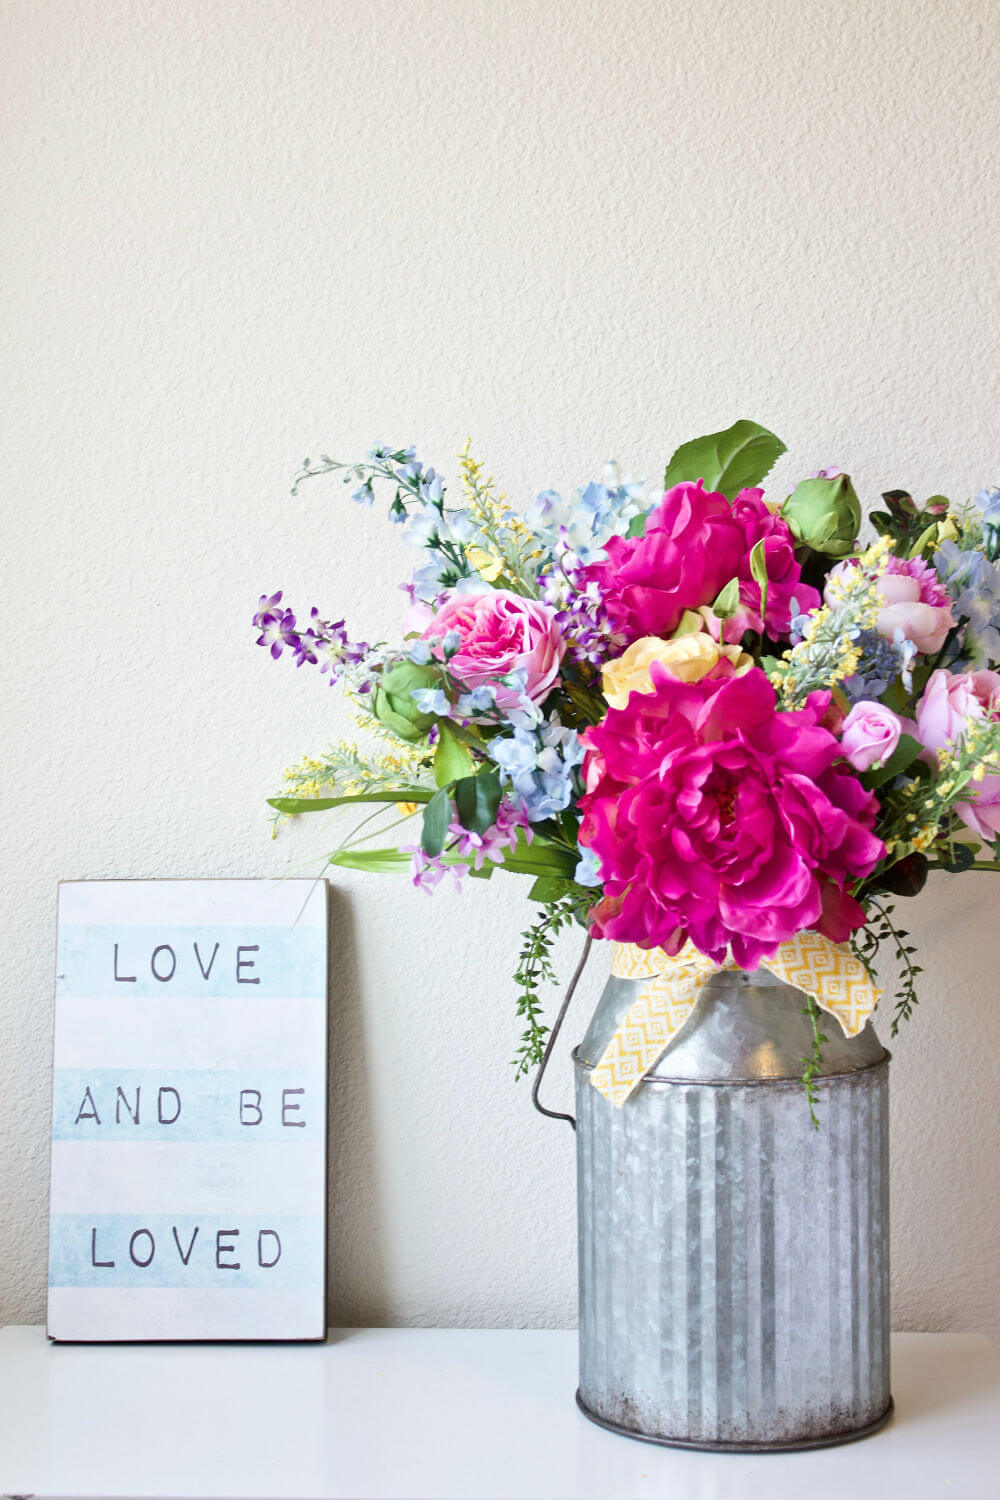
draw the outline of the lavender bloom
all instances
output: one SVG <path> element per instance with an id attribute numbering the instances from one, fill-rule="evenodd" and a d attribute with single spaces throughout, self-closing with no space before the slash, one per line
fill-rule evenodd
<path id="1" fill-rule="evenodd" d="M 488 752 L 499 768 L 501 782 L 510 785 L 529 822 L 538 822 L 568 808 L 574 799 L 577 777 L 573 774 L 584 758 L 584 748 L 576 731 L 562 726 L 556 719 L 540 728 L 516 727 L 512 736 L 494 739 L 489 743 Z"/>
<path id="2" fill-rule="evenodd" d="M 344 619 L 333 623 L 322 621 L 315 607 L 310 611 L 310 626 L 301 633 L 296 627 L 296 618 L 292 611 L 281 607 L 281 591 L 271 596 L 262 596 L 252 624 L 262 631 L 256 643 L 268 647 L 273 658 L 278 659 L 286 646 L 294 653 L 298 667 L 307 663 L 320 666 L 321 673 L 328 674 L 331 685 L 338 680 L 344 667 L 358 664 L 364 660 L 370 649 L 367 643 L 348 641 Z"/>
<path id="3" fill-rule="evenodd" d="M 256 644 L 269 648 L 272 658 L 279 659 L 285 646 L 296 652 L 300 645 L 300 638 L 296 630 L 296 618 L 292 611 L 281 606 L 282 590 L 270 596 L 261 595 L 258 608 L 253 618 L 253 626 L 261 631 Z"/>
<path id="4" fill-rule="evenodd" d="M 447 863 L 439 856 L 428 856 L 419 845 L 402 846 L 402 852 L 411 854 L 411 881 L 414 887 L 430 895 L 449 873 L 453 878 L 455 890 L 460 894 L 462 879 L 467 871 L 467 866 L 460 863 Z"/>
<path id="5" fill-rule="evenodd" d="M 374 499 L 374 493 L 370 479 L 368 479 L 356 490 L 351 494 L 351 499 L 363 506 L 369 508 L 373 505 Z"/>
<path id="6" fill-rule="evenodd" d="M 573 663 L 599 665 L 609 658 L 620 654 L 626 643 L 616 631 L 604 607 L 602 594 L 596 580 L 591 580 L 581 589 L 578 580 L 578 571 L 566 557 L 560 570 L 555 570 L 539 577 L 542 598 L 552 608 L 567 644 L 566 658 Z"/>

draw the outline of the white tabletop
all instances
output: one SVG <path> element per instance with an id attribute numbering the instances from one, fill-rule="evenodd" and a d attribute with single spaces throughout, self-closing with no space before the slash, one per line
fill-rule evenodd
<path id="1" fill-rule="evenodd" d="M 324 1345 L 50 1345 L 39 1327 L 9 1327 L 0 1332 L 0 1496 L 95 1497 L 303 1500 L 599 1500 L 603 1497 L 670 1497 L 675 1500 L 987 1500 L 1000 1494 L 1000 1358 L 984 1336 L 901 1334 L 892 1341 L 896 1417 L 885 1431 L 863 1442 L 813 1452 L 760 1455 L 704 1454 L 663 1448 L 615 1436 L 591 1424 L 575 1409 L 576 1335 L 562 1331 L 343 1330 Z"/>

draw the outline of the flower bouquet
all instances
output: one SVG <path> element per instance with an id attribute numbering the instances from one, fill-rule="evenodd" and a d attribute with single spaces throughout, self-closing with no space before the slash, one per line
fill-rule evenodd
<path id="1" fill-rule="evenodd" d="M 420 560 L 403 588 L 408 602 L 396 642 L 367 645 L 312 610 L 304 627 L 279 593 L 262 596 L 254 621 L 260 645 L 343 683 L 373 748 L 341 743 L 290 768 L 272 806 L 280 817 L 375 803 L 388 820 L 392 848 L 375 814 L 329 855 L 329 864 L 376 871 L 406 871 L 419 889 L 505 872 L 527 876 L 540 913 L 525 934 L 516 975 L 523 1029 L 514 1064 L 519 1076 L 541 1061 L 546 1035 L 539 998 L 554 935 L 571 922 L 616 942 L 755 969 L 798 933 L 813 932 L 852 951 L 868 971 L 886 943 L 902 969 L 892 1029 L 912 1011 L 919 968 L 892 901 L 920 890 L 929 869 L 997 869 L 1000 812 L 1000 491 L 984 490 L 963 504 L 891 490 L 870 517 L 871 542 L 859 543 L 864 511 L 847 474 L 828 468 L 801 480 L 787 497 L 767 498 L 760 485 L 785 446 L 759 424 L 747 422 L 680 446 L 653 493 L 613 465 L 566 499 L 548 489 L 520 513 L 466 450 L 460 455 L 458 497 L 410 449 L 374 448 L 361 463 L 306 462 L 296 482 L 337 473 L 365 507 L 385 488 L 389 515 Z M 812 997 L 814 1053 L 804 1071 L 807 1088 L 822 1038 Z"/>

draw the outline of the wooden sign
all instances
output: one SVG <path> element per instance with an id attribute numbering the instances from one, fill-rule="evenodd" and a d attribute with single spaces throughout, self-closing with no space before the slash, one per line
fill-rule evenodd
<path id="1" fill-rule="evenodd" d="M 48 1333 L 55 1340 L 322 1339 L 325 1334 L 327 963 L 327 889 L 324 881 L 164 881 L 64 882 L 59 889 L 52 1151 Z"/>

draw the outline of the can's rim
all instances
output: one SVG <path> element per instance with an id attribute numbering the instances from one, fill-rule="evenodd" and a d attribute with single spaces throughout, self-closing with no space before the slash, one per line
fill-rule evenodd
<path id="1" fill-rule="evenodd" d="M 693 1078 L 689 1076 L 646 1076 L 642 1081 L 645 1086 L 654 1087 L 664 1085 L 685 1085 L 694 1087 L 749 1088 L 768 1086 L 802 1086 L 801 1075 L 781 1075 L 742 1078 L 738 1077 Z M 858 1077 L 870 1071 L 887 1068 L 892 1056 L 888 1049 L 884 1049 L 881 1057 L 860 1067 L 816 1075 L 812 1084 L 817 1087 L 833 1081 Z M 577 1046 L 571 1054 L 576 1068 L 585 1073 L 593 1073 L 596 1065 L 582 1060 Z"/>

